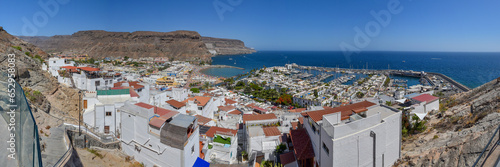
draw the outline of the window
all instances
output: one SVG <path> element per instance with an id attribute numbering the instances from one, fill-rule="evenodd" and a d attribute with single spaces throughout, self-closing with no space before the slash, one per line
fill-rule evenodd
<path id="1" fill-rule="evenodd" d="M 83 108 L 86 109 L 87 109 L 87 104 L 88 106 L 87 100 L 84 100 L 83 103 Z"/>
<path id="2" fill-rule="evenodd" d="M 195 149 L 194 144 L 191 149 L 191 153 L 193 156 Z"/>
<path id="3" fill-rule="evenodd" d="M 329 149 L 323 141 L 323 149 L 327 154 L 325 155 L 329 156 Z"/>
<path id="4" fill-rule="evenodd" d="M 202 107 L 198 107 L 198 110 L 202 110 L 204 108 Z"/>
<path id="5" fill-rule="evenodd" d="M 108 80 L 105 80 L 105 85 L 108 85 Z"/>
<path id="6" fill-rule="evenodd" d="M 100 81 L 95 81 L 95 86 L 100 86 Z"/>
<path id="7" fill-rule="evenodd" d="M 112 113 L 110 112 L 106 112 L 106 114 L 104 115 L 108 116 L 112 116 Z"/>
<path id="8" fill-rule="evenodd" d="M 109 134 L 110 130 L 110 127 L 109 126 L 105 126 L 104 129 L 104 133 Z"/>

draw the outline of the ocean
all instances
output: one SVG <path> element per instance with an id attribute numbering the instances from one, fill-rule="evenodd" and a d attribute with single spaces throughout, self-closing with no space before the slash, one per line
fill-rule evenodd
<path id="1" fill-rule="evenodd" d="M 299 65 L 311 66 L 349 68 L 362 69 L 395 69 L 443 73 L 448 76 L 470 88 L 474 88 L 492 80 L 500 76 L 500 53 L 470 52 L 409 52 L 367 51 L 358 54 L 354 54 L 348 57 L 339 51 L 260 51 L 253 54 L 243 55 L 223 55 L 212 57 L 212 65 L 227 65 L 241 67 L 245 69 L 243 70 L 232 68 L 215 68 L 207 69 L 202 72 L 208 75 L 226 77 L 232 76 L 245 73 L 253 69 L 276 66 L 283 66 L 288 63 L 295 63 Z M 409 82 L 415 82 L 412 78 Z"/>

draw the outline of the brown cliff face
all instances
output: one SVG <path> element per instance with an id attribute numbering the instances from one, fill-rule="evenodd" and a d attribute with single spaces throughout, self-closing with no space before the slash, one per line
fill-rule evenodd
<path id="1" fill-rule="evenodd" d="M 26 51 L 33 55 L 38 55 L 45 59 L 49 56 L 39 48 L 14 36 L 11 35 L 0 27 L 0 70 L 3 74 L 7 72 L 8 54 L 14 54 L 15 56 L 16 81 L 21 85 L 27 95 L 33 113 L 40 128 L 45 127 L 49 125 L 53 127 L 63 122 L 78 123 L 78 90 L 60 85 L 55 77 L 53 77 L 47 72 L 42 70 L 42 64 L 39 59 L 26 55 Z M 41 95 L 34 95 L 34 91 L 39 91 Z"/>
<path id="2" fill-rule="evenodd" d="M 128 32 L 110 32 L 99 30 L 91 31 L 80 31 L 70 35 L 58 35 L 50 37 L 18 37 L 43 49 L 48 52 L 52 52 L 66 54 L 87 54 L 92 57 L 98 58 L 113 57 L 122 57 L 127 56 L 132 58 L 147 57 L 167 57 L 176 60 L 209 60 L 212 55 L 206 47 L 204 37 L 201 37 L 199 33 L 191 31 L 155 32 L 146 31 Z M 244 43 L 238 40 L 230 40 L 222 39 L 223 43 L 217 42 L 217 46 L 222 46 L 222 53 L 246 54 L 251 53 L 244 49 Z M 209 41 L 220 41 L 215 38 Z"/>
<path id="3" fill-rule="evenodd" d="M 250 54 L 256 52 L 254 49 L 249 48 L 245 46 L 244 42 L 240 41 L 241 40 L 229 39 L 216 38 L 208 37 L 202 37 L 202 41 L 205 42 L 206 45 L 209 50 L 213 50 L 216 51 L 215 55 L 225 55 L 246 54 Z"/>

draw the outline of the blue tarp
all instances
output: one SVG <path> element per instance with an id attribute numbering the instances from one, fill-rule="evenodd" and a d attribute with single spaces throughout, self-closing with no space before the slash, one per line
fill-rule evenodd
<path id="1" fill-rule="evenodd" d="M 198 157 L 193 166 L 194 167 L 209 167 L 210 165 L 211 164 L 202 159 Z"/>

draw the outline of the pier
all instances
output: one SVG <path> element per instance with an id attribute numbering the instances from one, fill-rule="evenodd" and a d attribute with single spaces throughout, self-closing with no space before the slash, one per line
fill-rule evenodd
<path id="1" fill-rule="evenodd" d="M 237 69 L 244 70 L 244 68 L 232 66 L 224 65 L 212 65 L 208 66 L 205 68 L 202 69 L 215 68 L 233 68 Z"/>
<path id="2" fill-rule="evenodd" d="M 322 67 L 308 66 L 304 66 L 293 64 L 292 66 L 295 68 L 311 70 L 315 70 L 328 72 L 347 73 L 352 73 L 375 74 L 379 74 L 394 75 L 419 78 L 425 79 L 431 86 L 436 86 L 436 82 L 435 84 L 430 78 L 433 76 L 436 76 L 446 81 L 462 92 L 466 92 L 470 90 L 468 87 L 460 83 L 445 75 L 440 73 L 430 72 L 420 72 L 409 70 L 388 70 L 390 69 L 384 70 L 362 69 L 337 68 L 331 67 Z"/>

